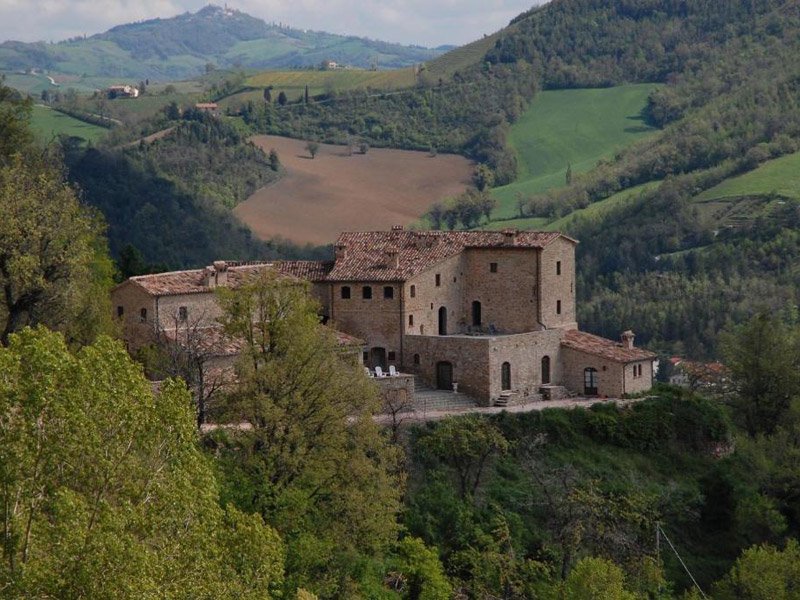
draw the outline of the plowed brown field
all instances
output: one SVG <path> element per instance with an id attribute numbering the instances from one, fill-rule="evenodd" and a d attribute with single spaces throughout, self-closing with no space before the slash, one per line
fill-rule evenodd
<path id="1" fill-rule="evenodd" d="M 341 231 L 378 230 L 414 222 L 436 201 L 463 192 L 470 184 L 473 167 L 471 162 L 460 156 L 442 154 L 431 158 L 427 152 L 420 152 L 372 148 L 364 155 L 356 153 L 349 157 L 345 147 L 321 144 L 316 158 L 310 159 L 303 141 L 273 136 L 256 136 L 252 141 L 268 152 L 272 148 L 276 149 L 286 173 L 279 181 L 258 191 L 235 208 L 235 214 L 252 229 L 255 235 L 263 239 L 279 236 L 297 243 L 327 244 L 333 242 Z"/>

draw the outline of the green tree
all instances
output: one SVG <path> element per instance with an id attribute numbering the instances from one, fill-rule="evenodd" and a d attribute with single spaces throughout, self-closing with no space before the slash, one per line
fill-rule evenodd
<path id="1" fill-rule="evenodd" d="M 309 295 L 307 285 L 265 271 L 237 290 L 220 289 L 223 325 L 230 336 L 242 340 L 237 386 L 228 399 L 230 420 L 252 424 L 252 431 L 241 431 L 232 440 L 218 439 L 228 486 L 227 495 L 243 509 L 258 512 L 283 535 L 287 545 L 287 575 L 291 590 L 301 586 L 323 596 L 344 595 L 359 575 L 352 572 L 359 561 L 379 559 L 397 536 L 396 518 L 404 481 L 398 469 L 399 454 L 371 419 L 379 404 L 375 389 L 352 354 L 338 348 L 332 330 L 320 324 L 315 301 Z"/>
<path id="2" fill-rule="evenodd" d="M 501 431 L 486 418 L 474 415 L 460 417 L 450 417 L 441 421 L 432 433 L 421 440 L 421 446 L 425 451 L 453 469 L 456 475 L 462 500 L 476 494 L 491 458 L 506 453 L 510 446 Z"/>
<path id="3" fill-rule="evenodd" d="M 9 160 L 12 155 L 23 152 L 30 147 L 34 140 L 28 125 L 32 109 L 32 102 L 30 98 L 25 99 L 15 90 L 4 84 L 5 78 L 3 75 L 0 79 L 0 164 Z"/>
<path id="4" fill-rule="evenodd" d="M 278 153 L 276 149 L 272 148 L 269 153 L 268 157 L 271 169 L 276 172 L 280 170 L 280 166 L 281 166 L 279 157 Z"/>
<path id="5" fill-rule="evenodd" d="M 493 186 L 495 178 L 494 173 L 488 165 L 482 163 L 477 166 L 473 175 L 473 181 L 477 189 L 481 192 Z"/>
<path id="6" fill-rule="evenodd" d="M 418 538 L 407 536 L 398 542 L 394 550 L 391 562 L 391 569 L 387 577 L 388 581 L 392 582 L 391 587 L 401 592 L 402 598 L 412 600 L 451 600 L 453 592 L 452 586 L 446 576 L 442 565 L 435 549 L 427 547 L 423 541 Z"/>
<path id="7" fill-rule="evenodd" d="M 281 107 L 286 105 L 288 100 L 287 96 L 284 91 L 280 91 L 278 95 L 278 100 L 277 98 L 278 103 Z"/>
<path id="8" fill-rule="evenodd" d="M 305 148 L 309 154 L 313 160 L 317 154 L 319 150 L 319 144 L 313 141 L 309 141 L 306 145 Z"/>
<path id="9" fill-rule="evenodd" d="M 730 377 L 734 391 L 733 402 L 734 413 L 750 436 L 754 436 L 760 433 L 773 433 L 789 406 L 791 399 L 800 395 L 800 371 L 796 368 L 800 361 L 800 350 L 797 333 L 778 318 L 761 312 L 729 335 L 722 336 L 723 359 L 730 370 Z"/>
<path id="10" fill-rule="evenodd" d="M 1 597 L 98 598 L 270 598 L 272 588 L 282 582 L 283 549 L 280 537 L 257 516 L 219 508 L 217 488 L 210 466 L 198 448 L 188 393 L 182 383 L 167 380 L 157 395 L 120 343 L 104 337 L 72 355 L 60 335 L 40 327 L 11 335 L 9 347 L 0 348 L 0 414 L 0 503 L 2 507 L 0 590 Z"/>
<path id="11" fill-rule="evenodd" d="M 77 325 L 91 338 L 92 328 L 99 329 L 103 326 L 102 314 L 111 315 L 107 298 L 113 272 L 98 221 L 81 206 L 73 189 L 65 183 L 57 170 L 42 162 L 28 164 L 18 157 L 0 169 L 0 262 L 0 285 L 4 293 L 0 305 L 0 344 L 7 344 L 10 334 L 28 325 L 41 323 L 79 337 L 72 328 Z M 90 314 L 97 320 L 86 321 Z M 80 341 L 88 341 L 85 336 Z"/>
<path id="12" fill-rule="evenodd" d="M 782 551 L 772 546 L 754 546 L 744 552 L 731 569 L 727 576 L 715 586 L 714 598 L 720 600 L 791 600 L 797 597 L 797 593 L 800 588 L 800 544 L 795 540 L 789 540 Z"/>
<path id="13" fill-rule="evenodd" d="M 572 163 L 568 163 L 568 166 L 566 170 L 565 177 L 565 182 L 567 186 L 571 185 L 573 180 L 573 174 L 571 164 Z"/>
<path id="14" fill-rule="evenodd" d="M 610 561 L 599 558 L 584 558 L 578 562 L 564 583 L 562 597 L 566 600 L 636 600 L 636 596 L 625 588 L 625 576 L 622 570 Z"/>

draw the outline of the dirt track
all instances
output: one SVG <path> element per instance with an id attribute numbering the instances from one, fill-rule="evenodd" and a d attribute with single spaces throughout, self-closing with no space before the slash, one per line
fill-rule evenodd
<path id="1" fill-rule="evenodd" d="M 463 157 L 452 155 L 429 156 L 427 152 L 380 149 L 371 149 L 364 155 L 356 153 L 349 157 L 345 147 L 321 145 L 315 159 L 310 159 L 303 141 L 272 136 L 256 136 L 253 141 L 268 152 L 272 148 L 276 149 L 287 174 L 277 183 L 259 190 L 235 209 L 236 215 L 252 229 L 255 235 L 263 239 L 279 236 L 300 243 L 325 244 L 333 242 L 341 231 L 376 230 L 399 224 L 406 225 L 420 217 L 435 201 L 461 193 L 471 183 L 472 163 Z"/>

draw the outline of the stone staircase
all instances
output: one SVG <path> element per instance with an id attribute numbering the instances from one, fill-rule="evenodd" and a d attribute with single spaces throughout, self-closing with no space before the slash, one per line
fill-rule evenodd
<path id="1" fill-rule="evenodd" d="M 414 381 L 415 385 L 414 396 L 414 410 L 418 412 L 437 411 L 447 410 L 448 411 L 468 410 L 479 406 L 475 400 L 466 394 L 443 390 L 437 390 L 432 388 L 416 375 Z"/>

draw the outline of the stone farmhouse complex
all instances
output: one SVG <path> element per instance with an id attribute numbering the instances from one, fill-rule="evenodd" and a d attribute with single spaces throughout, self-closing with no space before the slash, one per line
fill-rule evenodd
<path id="1" fill-rule="evenodd" d="M 133 349 L 151 340 L 154 326 L 165 330 L 190 320 L 213 332 L 219 312 L 213 291 L 216 286 L 235 286 L 260 269 L 276 269 L 282 274 L 307 280 L 320 304 L 321 320 L 338 330 L 342 343 L 361 346 L 363 363 L 369 368 L 394 366 L 403 373 L 413 374 L 433 388 L 463 392 L 485 405 L 560 397 L 566 394 L 615 397 L 651 389 L 655 354 L 634 346 L 634 334 L 627 330 L 617 342 L 577 330 L 575 284 L 575 240 L 559 233 L 508 230 L 455 232 L 409 231 L 397 226 L 390 231 L 342 233 L 336 242 L 334 261 L 285 261 L 273 263 L 217 263 L 204 269 L 134 277 L 116 287 L 111 296 L 118 317 L 124 321 L 127 343 Z M 220 346 L 220 359 L 232 360 L 237 350 L 230 341 Z"/>

